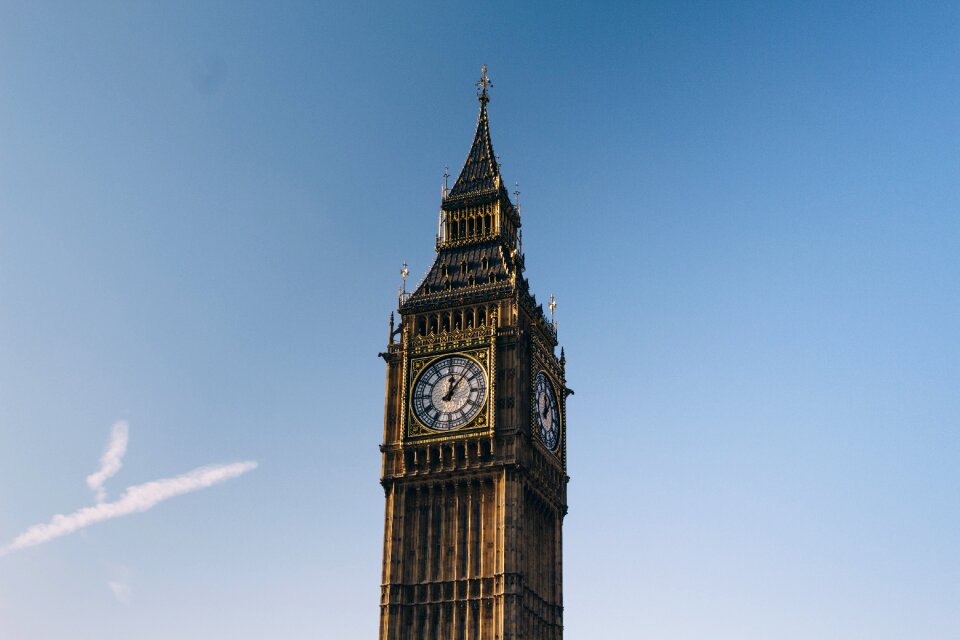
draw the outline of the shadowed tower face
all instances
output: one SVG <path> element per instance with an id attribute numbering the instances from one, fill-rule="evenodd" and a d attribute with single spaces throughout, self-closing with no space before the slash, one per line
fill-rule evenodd
<path id="1" fill-rule="evenodd" d="M 477 640 L 558 639 L 562 637 L 562 573 L 561 528 L 566 509 L 566 484 L 565 360 L 562 349 L 558 359 L 556 326 L 529 291 L 520 244 L 520 214 L 504 186 L 491 142 L 487 110 L 489 82 L 485 67 L 477 89 L 480 107 L 475 137 L 462 170 L 451 190 L 444 187 L 434 263 L 412 294 L 400 293 L 400 326 L 391 325 L 388 349 L 384 354 L 387 372 L 381 481 L 386 495 L 380 625 L 380 640 Z"/>

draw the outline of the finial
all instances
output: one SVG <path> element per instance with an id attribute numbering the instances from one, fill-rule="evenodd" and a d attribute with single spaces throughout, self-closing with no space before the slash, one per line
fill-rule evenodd
<path id="1" fill-rule="evenodd" d="M 550 310 L 551 316 L 551 322 L 554 322 L 555 310 L 557 305 L 556 300 L 553 294 L 551 294 L 548 306 Z"/>
<path id="2" fill-rule="evenodd" d="M 515 189 L 513 193 L 515 197 L 515 206 L 518 217 L 521 213 L 520 196 L 521 193 L 519 189 L 519 183 L 515 181 Z"/>
<path id="3" fill-rule="evenodd" d="M 406 281 L 409 274 L 408 266 L 406 261 L 404 261 L 400 272 L 402 279 L 402 285 L 400 288 L 399 294 L 400 304 L 404 302 L 407 296 L 406 287 Z"/>
<path id="4" fill-rule="evenodd" d="M 560 362 L 561 366 L 565 364 L 565 355 L 563 347 L 561 347 Z"/>
<path id="5" fill-rule="evenodd" d="M 394 314 L 391 310 L 389 325 L 390 329 L 389 334 L 388 344 L 392 345 L 394 343 L 395 325 L 395 321 Z"/>
<path id="6" fill-rule="evenodd" d="M 443 177 L 444 177 L 443 190 L 443 197 L 445 198 L 448 192 L 449 169 L 448 165 L 445 165 Z"/>
<path id="7" fill-rule="evenodd" d="M 478 100 L 484 105 L 489 102 L 489 98 L 487 88 L 492 87 L 492 83 L 487 75 L 487 66 L 485 63 L 481 68 L 482 75 L 480 80 L 476 84 L 478 91 Z"/>

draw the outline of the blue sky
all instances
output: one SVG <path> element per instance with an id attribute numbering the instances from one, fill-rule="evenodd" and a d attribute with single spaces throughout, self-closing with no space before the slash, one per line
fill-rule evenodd
<path id="1" fill-rule="evenodd" d="M 477 106 L 472 87 L 484 62 L 491 68 L 491 134 L 507 180 L 520 182 L 528 276 L 539 298 L 557 294 L 560 336 L 568 357 L 570 510 L 564 531 L 566 637 L 677 639 L 930 639 L 960 637 L 960 287 L 960 7 L 946 3 L 188 3 L 0 3 L 0 546 L 34 525 L 97 503 L 88 483 L 118 420 L 130 425 L 124 465 L 104 484 L 110 503 L 126 488 L 212 465 L 257 463 L 228 480 L 0 557 L 0 637 L 18 639 L 370 638 L 376 635 L 383 501 L 378 483 L 384 373 L 379 358 L 404 259 L 417 280 L 431 261 L 443 167 L 458 171 L 472 138 Z"/>

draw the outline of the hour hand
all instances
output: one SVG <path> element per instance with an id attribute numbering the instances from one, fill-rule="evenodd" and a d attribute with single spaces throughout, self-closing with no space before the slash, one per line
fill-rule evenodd
<path id="1" fill-rule="evenodd" d="M 459 385 L 466 377 L 466 372 L 454 381 L 452 375 L 450 379 L 452 384 L 447 394 L 446 400 L 449 400 L 456 389 Z"/>
<path id="2" fill-rule="evenodd" d="M 447 402 L 451 399 L 456 386 L 453 375 L 448 380 L 448 388 L 447 393 L 442 397 L 443 401 Z"/>

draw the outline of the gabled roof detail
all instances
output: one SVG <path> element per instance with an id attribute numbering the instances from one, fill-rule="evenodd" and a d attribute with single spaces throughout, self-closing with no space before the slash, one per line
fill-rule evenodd
<path id="1" fill-rule="evenodd" d="M 496 240 L 445 250 L 438 253 L 432 265 L 422 281 L 401 308 L 401 313 L 431 302 L 442 302 L 460 298 L 469 293 L 489 294 L 496 291 L 502 294 L 513 289 L 513 276 L 516 271 L 514 257 L 504 253 L 501 243 Z"/>
<path id="2" fill-rule="evenodd" d="M 494 153 L 490 136 L 486 104 L 486 100 L 481 99 L 481 103 L 475 138 L 459 176 L 447 197 L 452 198 L 473 194 L 496 191 L 501 187 L 501 181 L 499 167 Z"/>

